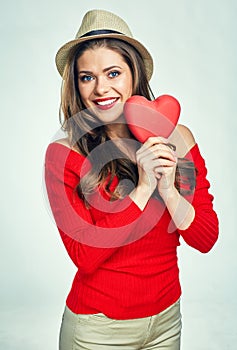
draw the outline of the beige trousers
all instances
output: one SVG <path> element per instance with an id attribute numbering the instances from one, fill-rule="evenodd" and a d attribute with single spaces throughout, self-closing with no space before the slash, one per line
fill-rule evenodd
<path id="1" fill-rule="evenodd" d="M 88 315 L 82 314 L 76 314 L 72 312 L 66 307 L 64 313 L 60 331 L 59 346 L 59 350 L 111 350 L 120 348 L 126 350 L 135 350 L 142 349 L 150 350 L 154 349 L 165 350 L 180 350 L 180 344 L 181 324 L 180 303 L 178 300 L 177 302 L 162 312 L 154 316 L 129 320 L 119 320 L 111 319 L 102 314 L 92 314 Z"/>

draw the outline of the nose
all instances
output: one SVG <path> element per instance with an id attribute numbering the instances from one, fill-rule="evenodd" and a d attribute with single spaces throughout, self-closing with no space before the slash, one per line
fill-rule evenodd
<path id="1" fill-rule="evenodd" d="M 100 96 L 102 96 L 108 92 L 110 88 L 108 80 L 107 81 L 106 77 L 100 76 L 101 77 L 97 77 L 96 82 L 94 89 L 94 91 L 95 95 Z"/>

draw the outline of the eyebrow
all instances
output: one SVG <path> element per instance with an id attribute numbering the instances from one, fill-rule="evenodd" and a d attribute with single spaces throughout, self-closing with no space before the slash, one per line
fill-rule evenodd
<path id="1" fill-rule="evenodd" d="M 110 66 L 104 69 L 103 68 L 103 72 L 106 72 L 112 69 L 117 68 L 122 69 L 122 67 L 115 65 L 114 66 Z M 93 72 L 85 70 L 81 70 L 77 73 L 79 74 L 83 74 L 81 73 L 86 74 L 93 74 Z"/>

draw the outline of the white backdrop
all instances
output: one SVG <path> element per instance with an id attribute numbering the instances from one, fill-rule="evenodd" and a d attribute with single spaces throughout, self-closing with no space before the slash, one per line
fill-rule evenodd
<path id="1" fill-rule="evenodd" d="M 184 245 L 178 250 L 183 290 L 182 306 L 183 316 L 182 350 L 232 350 L 236 348 L 237 335 L 236 331 L 237 313 L 236 256 L 237 232 L 234 220 L 236 191 L 236 154 L 235 135 L 236 125 L 235 90 L 237 48 L 235 39 L 237 4 L 234 0 L 200 0 L 195 2 L 187 0 L 149 0 L 142 2 L 136 0 L 124 1 L 113 0 L 107 1 L 16 0 L 1 4 L 1 53 L 0 57 L 1 93 L 2 160 L 1 169 L 1 284 L 0 293 L 1 311 L 0 348 L 6 350 L 57 350 L 58 332 L 65 301 L 75 270 L 63 247 L 56 229 L 47 211 L 44 201 L 42 187 L 42 174 L 45 148 L 59 128 L 58 112 L 61 81 L 54 64 L 55 53 L 62 44 L 74 37 L 84 13 L 91 8 L 107 9 L 118 14 L 128 22 L 135 37 L 146 45 L 152 54 L 155 62 L 155 70 L 151 85 L 156 96 L 166 93 L 178 98 L 182 107 L 180 122 L 191 129 L 206 161 L 211 190 L 215 197 L 214 205 L 220 219 L 220 238 L 213 250 L 205 256 Z"/>

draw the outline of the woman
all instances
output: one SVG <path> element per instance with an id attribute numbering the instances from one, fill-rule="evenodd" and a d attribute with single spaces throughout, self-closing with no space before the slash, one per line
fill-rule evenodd
<path id="1" fill-rule="evenodd" d="M 192 134 L 188 128 L 178 125 L 168 139 L 159 136 L 148 138 L 142 145 L 137 141 L 128 128 L 123 112 L 124 103 L 133 95 L 142 95 L 150 101 L 153 97 L 148 82 L 152 74 L 153 66 L 150 54 L 141 43 L 134 39 L 126 23 L 116 15 L 102 10 L 92 10 L 85 15 L 75 40 L 65 44 L 57 53 L 56 63 L 63 80 L 61 108 L 63 113 L 62 125 L 68 136 L 51 143 L 46 151 L 45 176 L 48 196 L 59 232 L 69 255 L 78 269 L 67 299 L 61 327 L 59 348 L 63 350 L 74 349 L 114 349 L 119 346 L 125 349 L 180 349 L 181 318 L 179 301 L 181 293 L 177 260 L 177 248 L 180 236 L 192 247 L 202 252 L 208 252 L 217 240 L 218 232 L 218 220 L 212 204 L 213 196 L 208 192 L 209 184 L 206 178 L 206 167 Z"/>

